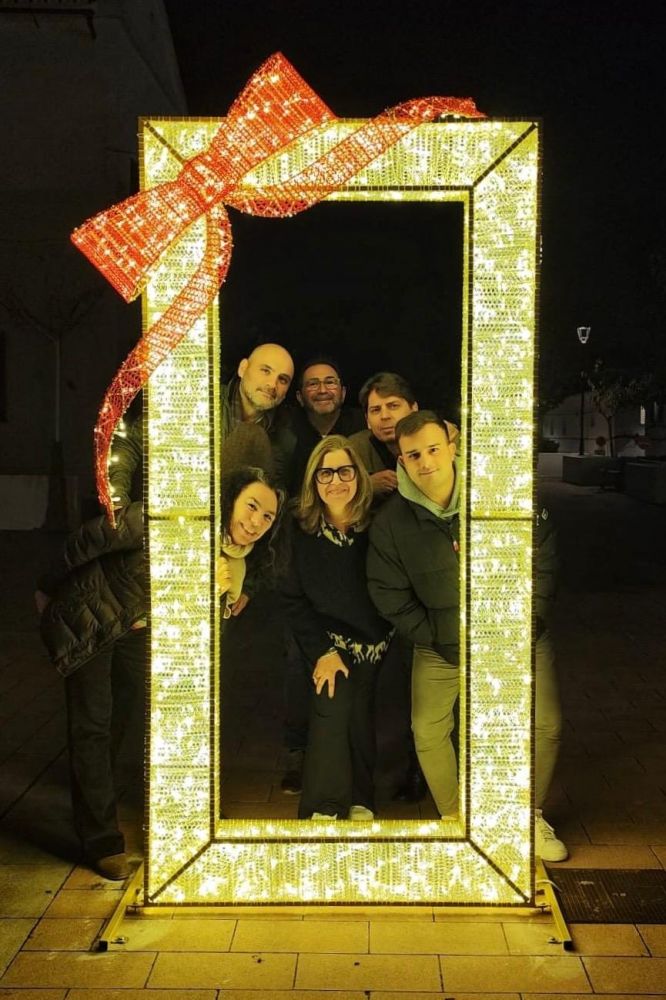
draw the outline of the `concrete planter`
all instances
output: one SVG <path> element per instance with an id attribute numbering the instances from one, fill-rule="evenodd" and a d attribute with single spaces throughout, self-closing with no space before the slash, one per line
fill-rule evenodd
<path id="1" fill-rule="evenodd" d="M 603 486 L 607 485 L 611 473 L 615 479 L 619 476 L 621 465 L 619 459 L 606 456 L 579 455 L 563 455 L 562 480 L 568 483 L 587 486 Z"/>
<path id="2" fill-rule="evenodd" d="M 555 452 L 538 452 L 537 473 L 540 477 L 561 479 L 563 468 L 563 455 Z"/>
<path id="3" fill-rule="evenodd" d="M 627 462 L 625 469 L 625 492 L 633 497 L 647 502 L 659 504 L 666 504 L 666 462 Z"/>

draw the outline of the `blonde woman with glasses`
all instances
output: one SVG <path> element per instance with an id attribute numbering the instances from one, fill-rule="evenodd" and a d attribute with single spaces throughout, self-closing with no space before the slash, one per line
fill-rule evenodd
<path id="1" fill-rule="evenodd" d="M 283 592 L 284 607 L 289 625 L 307 663 L 312 685 L 309 729 L 298 818 L 372 820 L 375 812 L 373 777 L 375 755 L 374 694 L 377 674 L 386 654 L 392 634 L 390 626 L 378 614 L 368 595 L 366 580 L 367 531 L 372 494 L 370 479 L 348 439 L 337 434 L 325 437 L 312 451 L 294 512 L 297 526 L 294 532 L 291 563 Z"/>

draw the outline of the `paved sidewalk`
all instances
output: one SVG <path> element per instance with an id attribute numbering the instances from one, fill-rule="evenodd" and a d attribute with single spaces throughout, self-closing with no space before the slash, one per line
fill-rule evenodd
<path id="1" fill-rule="evenodd" d="M 267 997 L 313 1000 L 419 1000 L 439 994 L 454 998 L 580 997 L 596 993 L 618 997 L 666 997 L 666 925 L 573 925 L 575 953 L 565 955 L 552 939 L 551 920 L 488 913 L 464 916 L 430 908 L 354 910 L 246 910 L 220 916 L 143 919 L 130 923 L 124 950 L 92 955 L 88 949 L 122 892 L 76 864 L 76 847 L 69 816 L 62 688 L 40 647 L 32 605 L 33 578 L 61 540 L 44 533 L 0 533 L 0 969 L 0 997 L 28 1000 L 132 1000 L 151 996 L 166 1000 Z M 562 573 L 554 625 L 566 725 L 561 756 L 547 812 L 572 853 L 568 866 L 599 868 L 666 868 L 666 509 L 639 503 L 624 496 L 545 480 L 543 490 L 559 526 Z M 140 854 L 140 797 L 136 789 L 136 745 L 126 756 L 126 795 L 120 803 L 132 854 Z"/>

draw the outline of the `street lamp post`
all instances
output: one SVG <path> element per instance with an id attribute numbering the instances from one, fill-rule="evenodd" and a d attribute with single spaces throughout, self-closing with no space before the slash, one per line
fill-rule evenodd
<path id="1" fill-rule="evenodd" d="M 580 410 L 579 433 L 579 456 L 584 456 L 584 420 L 585 396 L 587 385 L 587 375 L 585 371 L 581 369 L 580 376 Z M 579 326 L 577 329 L 577 335 L 580 343 L 583 345 L 587 344 L 591 331 L 591 326 Z"/>

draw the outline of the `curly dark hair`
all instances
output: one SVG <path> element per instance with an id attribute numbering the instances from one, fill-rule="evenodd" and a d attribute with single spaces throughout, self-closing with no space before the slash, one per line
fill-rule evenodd
<path id="1" fill-rule="evenodd" d="M 286 504 L 286 491 L 278 485 L 272 475 L 259 467 L 246 465 L 234 468 L 221 478 L 221 523 L 223 532 L 228 533 L 230 527 L 234 504 L 241 492 L 248 486 L 256 482 L 262 483 L 275 493 L 277 500 L 277 510 L 275 519 L 271 527 L 254 546 L 247 559 L 248 574 L 256 578 L 259 584 L 269 584 L 274 582 L 276 577 L 283 568 L 285 563 L 284 552 L 285 543 L 282 530 L 283 516 Z"/>

